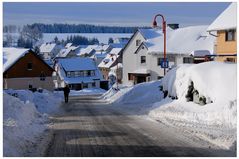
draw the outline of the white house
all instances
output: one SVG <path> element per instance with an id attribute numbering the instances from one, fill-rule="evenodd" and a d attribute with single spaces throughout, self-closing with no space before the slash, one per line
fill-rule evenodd
<path id="1" fill-rule="evenodd" d="M 94 61 L 90 58 L 86 58 L 78 57 L 76 58 L 70 58 L 58 59 L 57 64 L 56 62 L 55 68 L 57 72 L 57 79 L 53 82 L 55 82 L 55 86 L 56 88 L 60 88 L 65 87 L 66 84 L 68 84 L 72 90 L 80 90 L 84 88 L 90 88 L 94 87 L 98 88 L 100 87 L 100 83 L 103 78 L 100 72 L 96 66 Z"/>
<path id="2" fill-rule="evenodd" d="M 155 80 L 161 79 L 164 75 L 164 69 L 161 68 L 161 63 L 163 59 L 163 35 L 161 30 L 157 29 L 138 29 L 124 49 L 123 52 L 123 84 L 133 84 Z M 206 32 L 207 26 L 191 26 L 193 27 L 178 28 L 180 29 L 173 30 L 168 27 L 167 30 L 166 43 L 167 41 L 167 58 L 169 62 L 169 67 L 167 70 L 177 65 L 184 63 L 194 63 L 194 59 L 192 55 L 196 53 L 195 51 L 199 51 L 205 54 L 213 54 L 213 46 L 215 38 L 211 36 Z"/>
<path id="3" fill-rule="evenodd" d="M 39 49 L 40 49 L 40 54 L 43 58 L 45 60 L 53 59 L 60 51 L 62 48 L 62 46 L 58 45 L 55 43 L 48 42 L 50 43 L 45 43 L 41 45 Z"/>

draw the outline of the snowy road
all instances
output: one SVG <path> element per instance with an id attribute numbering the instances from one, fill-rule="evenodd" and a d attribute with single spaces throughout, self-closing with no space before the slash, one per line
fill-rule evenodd
<path id="1" fill-rule="evenodd" d="M 99 156 L 97 157 L 106 156 L 183 156 L 232 156 L 230 151 L 211 148 L 210 149 L 208 144 L 202 141 L 198 142 L 193 137 L 189 137 L 179 133 L 172 128 L 168 127 L 161 123 L 153 121 L 149 119 L 142 118 L 135 115 L 125 115 L 115 110 L 103 101 L 97 100 L 97 97 L 89 96 L 85 97 L 72 97 L 69 103 L 63 106 L 64 112 L 52 118 L 53 123 L 50 127 L 52 134 L 52 139 L 47 150 L 46 151 L 45 156 L 83 156 L 90 157 Z"/>

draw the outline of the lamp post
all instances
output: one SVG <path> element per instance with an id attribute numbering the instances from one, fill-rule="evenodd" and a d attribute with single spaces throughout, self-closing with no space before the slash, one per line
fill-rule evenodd
<path id="1" fill-rule="evenodd" d="M 166 62 L 166 22 L 164 16 L 162 14 L 159 14 L 155 15 L 155 16 L 153 20 L 153 28 L 156 28 L 157 26 L 156 18 L 159 16 L 162 18 L 162 28 L 164 36 L 164 61 L 163 61 L 165 66 Z M 166 69 L 164 66 L 164 76 L 166 73 Z"/>

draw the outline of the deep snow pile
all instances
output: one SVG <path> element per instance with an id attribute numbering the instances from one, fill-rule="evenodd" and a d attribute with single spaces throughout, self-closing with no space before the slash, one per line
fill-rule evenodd
<path id="1" fill-rule="evenodd" d="M 206 62 L 201 64 L 193 65 L 182 65 L 174 69 L 167 73 L 167 74 L 163 79 L 163 86 L 165 90 L 168 90 L 171 96 L 176 96 L 180 99 L 185 101 L 186 99 L 185 97 L 187 93 L 188 87 L 192 80 L 195 89 L 199 92 L 199 95 L 206 97 L 208 102 L 212 101 L 213 103 L 217 103 L 228 102 L 236 100 L 236 84 L 237 80 L 236 71 L 236 64 L 223 63 L 219 62 Z"/>
<path id="2" fill-rule="evenodd" d="M 37 144 L 36 141 L 36 136 L 37 138 L 41 132 L 42 134 L 45 129 L 44 123 L 46 120 L 37 110 L 34 104 L 29 102 L 29 101 L 24 102 L 17 98 L 9 95 L 5 93 L 3 93 L 3 146 L 3 150 L 4 156 L 24 156 L 24 152 L 32 147 Z"/>
<path id="3" fill-rule="evenodd" d="M 71 96 L 86 95 L 97 95 L 102 94 L 106 92 L 106 90 L 99 88 L 85 88 L 87 89 L 78 90 L 80 91 L 71 90 L 69 95 Z"/>
<path id="4" fill-rule="evenodd" d="M 186 130 L 190 130 L 190 132 L 218 145 L 228 148 L 236 141 L 236 127 L 237 117 L 236 108 L 237 104 L 236 89 L 237 80 L 236 71 L 236 64 L 223 63 L 217 62 L 207 62 L 205 63 L 190 65 L 181 65 L 167 73 L 167 75 L 162 79 L 164 90 L 168 90 L 169 97 L 177 97 L 177 100 L 172 100 L 171 98 L 167 98 L 154 104 L 149 113 L 149 116 L 160 121 L 180 128 Z M 187 102 L 186 97 L 191 82 L 193 82 L 194 89 L 197 90 L 200 96 L 206 98 L 206 104 L 202 106 L 192 101 Z"/>
<path id="5" fill-rule="evenodd" d="M 59 107 L 61 103 L 63 100 L 63 94 L 62 92 L 60 93 L 55 92 L 53 93 L 46 90 L 42 90 L 44 91 L 42 93 L 38 92 L 34 92 L 27 90 L 13 90 L 9 89 L 11 90 L 5 90 L 6 93 L 11 94 L 16 94 L 16 95 L 21 101 L 25 102 L 29 102 L 34 103 L 35 106 L 40 113 L 48 113 L 46 114 L 56 113 L 58 110 L 59 112 Z"/>

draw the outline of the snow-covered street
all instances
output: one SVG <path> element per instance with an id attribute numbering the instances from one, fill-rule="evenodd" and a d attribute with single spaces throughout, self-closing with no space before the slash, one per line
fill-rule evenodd
<path id="1" fill-rule="evenodd" d="M 161 80 L 143 83 L 132 86 L 119 85 L 119 90 L 115 90 L 115 86 L 106 92 L 101 89 L 84 89 L 80 91 L 71 91 L 69 103 L 63 104 L 63 92 L 50 92 L 45 90 L 38 92 L 32 92 L 28 90 L 4 90 L 4 156 L 115 156 L 236 156 L 236 107 L 237 103 L 236 98 L 236 77 L 235 64 L 226 64 L 215 62 L 209 62 L 195 65 L 181 65 L 173 69 Z"/>
<path id="2" fill-rule="evenodd" d="M 172 127 L 166 125 L 155 121 L 149 118 L 131 114 L 125 114 L 117 110 L 98 96 L 84 96 L 80 97 L 72 97 L 69 104 L 63 105 L 65 112 L 52 118 L 52 125 L 50 125 L 50 131 L 53 137 L 47 150 L 45 156 L 103 156 L 149 156 L 236 156 L 234 151 L 223 149 L 208 142 L 200 139 L 188 133 L 177 131 Z"/>

